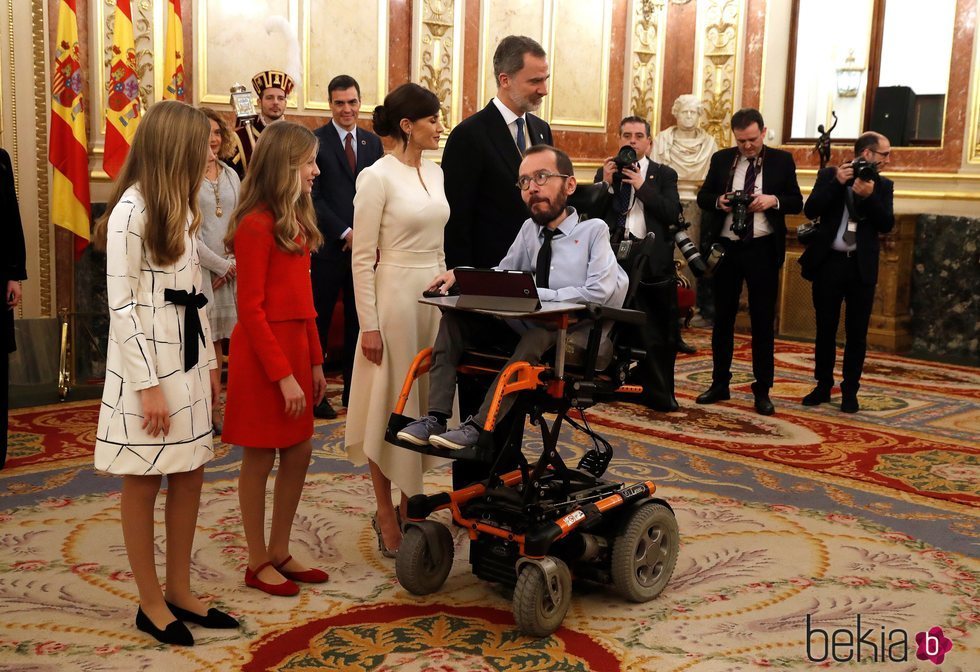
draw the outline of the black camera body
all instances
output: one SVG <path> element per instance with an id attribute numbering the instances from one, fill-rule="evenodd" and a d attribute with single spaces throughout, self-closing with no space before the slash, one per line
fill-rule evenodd
<path id="1" fill-rule="evenodd" d="M 735 235 L 740 237 L 744 235 L 751 221 L 749 214 L 748 207 L 752 203 L 754 196 L 741 190 L 736 190 L 728 195 L 728 203 L 732 210 L 732 225 L 731 230 Z"/>
<path id="2" fill-rule="evenodd" d="M 624 168 L 631 166 L 635 166 L 638 162 L 638 157 L 636 151 L 629 145 L 624 145 L 619 150 L 617 154 L 613 158 L 617 171 L 621 173 Z"/>
<path id="3" fill-rule="evenodd" d="M 873 181 L 878 175 L 877 164 L 860 157 L 855 159 L 851 164 L 853 171 L 854 179 L 860 179 L 864 181 Z"/>
<path id="4" fill-rule="evenodd" d="M 668 232 L 674 239 L 675 243 L 682 254 L 695 277 L 710 277 L 717 265 L 721 260 L 725 253 L 724 249 L 717 243 L 712 245 L 705 259 L 689 236 L 686 231 L 690 228 L 690 224 L 684 219 L 683 214 L 679 214 L 676 222 L 668 227 Z"/>

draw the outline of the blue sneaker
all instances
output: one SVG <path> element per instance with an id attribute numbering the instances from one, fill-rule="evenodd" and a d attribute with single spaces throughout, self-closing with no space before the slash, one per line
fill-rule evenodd
<path id="1" fill-rule="evenodd" d="M 434 446 L 447 449 L 456 450 L 474 446 L 477 442 L 480 434 L 481 429 L 471 416 L 464 423 L 454 430 L 439 434 L 430 436 L 429 443 Z"/>
<path id="2" fill-rule="evenodd" d="M 430 436 L 445 433 L 447 430 L 447 426 L 432 415 L 426 415 L 408 424 L 400 431 L 396 435 L 398 439 L 419 446 L 429 445 Z"/>

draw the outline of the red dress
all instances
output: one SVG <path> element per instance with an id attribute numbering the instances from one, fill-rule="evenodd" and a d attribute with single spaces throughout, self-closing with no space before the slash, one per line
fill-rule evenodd
<path id="1" fill-rule="evenodd" d="M 257 448 L 285 448 L 309 439 L 313 433 L 312 366 L 322 364 L 323 358 L 316 326 L 310 271 L 310 254 L 306 248 L 301 254 L 287 253 L 277 246 L 273 234 L 274 217 L 269 210 L 262 208 L 248 213 L 240 222 L 233 241 L 238 272 L 237 281 L 238 321 L 230 338 L 227 401 L 222 439 L 227 443 Z M 308 398 L 305 410 L 298 418 L 287 417 L 278 381 L 293 374 Z"/>

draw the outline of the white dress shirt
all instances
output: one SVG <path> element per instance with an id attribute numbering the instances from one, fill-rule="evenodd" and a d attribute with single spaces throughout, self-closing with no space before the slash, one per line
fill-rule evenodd
<path id="1" fill-rule="evenodd" d="M 516 120 L 521 117 L 524 121 L 525 147 L 529 147 L 533 144 L 530 138 L 525 115 L 517 115 L 511 110 L 496 96 L 492 99 L 494 104 L 502 116 L 514 141 L 516 148 L 520 151 L 519 145 L 517 143 L 517 127 Z"/>
<path id="2" fill-rule="evenodd" d="M 345 144 L 347 136 L 351 135 L 351 145 L 353 149 L 356 161 L 358 149 L 356 133 L 357 129 L 356 125 L 353 131 L 349 131 L 343 128 L 334 119 L 331 122 L 338 133 L 342 150 L 346 152 Z M 341 235 L 339 239 L 344 241 L 352 230 L 351 227 L 347 227 Z"/>

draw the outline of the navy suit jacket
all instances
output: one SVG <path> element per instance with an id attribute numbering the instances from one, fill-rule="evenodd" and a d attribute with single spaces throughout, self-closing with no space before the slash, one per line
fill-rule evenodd
<path id="1" fill-rule="evenodd" d="M 452 130 L 448 138 L 441 163 L 445 177 L 445 190 L 451 211 L 445 230 L 445 247 L 447 268 L 464 265 L 490 269 L 503 259 L 521 227 L 530 215 L 517 186 L 518 171 L 522 158 L 511 133 L 492 100 L 485 108 L 464 120 Z M 527 144 L 553 144 L 550 126 L 541 119 L 527 112 L 526 117 Z"/>
<path id="2" fill-rule="evenodd" d="M 7 283 L 12 280 L 23 280 L 27 279 L 25 241 L 15 190 L 15 184 L 12 164 L 8 153 L 0 148 L 0 223 L 0 238 L 2 250 L 0 254 L 0 286 L 5 294 Z M 3 349 L 0 356 L 15 350 L 14 331 L 14 311 L 6 306 L 6 296 L 0 309 L 0 345 Z"/>
<path id="3" fill-rule="evenodd" d="M 357 146 L 356 151 L 357 160 L 355 173 L 351 171 L 338 131 L 332 121 L 313 131 L 320 143 L 316 161 L 321 174 L 314 180 L 312 198 L 319 227 L 325 239 L 323 246 L 314 253 L 315 257 L 328 258 L 341 256 L 343 244 L 340 238 L 344 231 L 353 226 L 353 203 L 357 175 L 384 155 L 384 150 L 380 137 L 359 127 L 355 134 Z"/>
<path id="4" fill-rule="evenodd" d="M 803 277 L 809 280 L 813 280 L 819 267 L 828 256 L 844 215 L 846 187 L 836 179 L 836 168 L 829 167 L 819 171 L 815 185 L 805 204 L 804 213 L 810 219 L 819 219 L 815 236 L 799 259 Z M 894 226 L 893 203 L 894 183 L 890 180 L 880 175 L 874 179 L 875 186 L 871 195 L 863 199 L 855 195 L 854 202 L 856 212 L 851 214 L 857 217 L 856 247 L 859 275 L 863 284 L 876 284 L 879 264 L 879 234 L 889 233 Z"/>
<path id="5" fill-rule="evenodd" d="M 797 180 L 795 163 L 791 153 L 765 146 L 762 164 L 762 193 L 776 196 L 779 201 L 779 208 L 766 209 L 765 214 L 775 236 L 777 247 L 777 266 L 781 266 L 784 260 L 786 235 L 785 214 L 799 214 L 803 207 L 803 200 Z M 739 151 L 735 146 L 717 151 L 711 158 L 708 172 L 702 187 L 697 196 L 697 202 L 703 213 L 702 238 L 709 242 L 715 242 L 721 235 L 726 213 L 716 207 L 718 197 L 730 191 L 728 181 L 731 168 Z"/>

